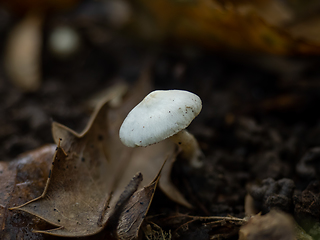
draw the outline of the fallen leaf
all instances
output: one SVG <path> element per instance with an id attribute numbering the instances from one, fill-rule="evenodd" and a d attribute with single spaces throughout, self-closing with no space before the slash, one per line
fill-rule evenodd
<path id="1" fill-rule="evenodd" d="M 26 153 L 14 160 L 9 162 L 0 162 L 0 239 L 43 239 L 40 234 L 33 233 L 31 228 L 48 227 L 44 222 L 35 217 L 33 217 L 28 214 L 21 214 L 7 210 L 11 207 L 17 206 L 38 196 L 43 192 L 49 172 L 50 165 L 55 151 L 56 145 L 50 144 Z"/>
<path id="2" fill-rule="evenodd" d="M 58 228 L 47 230 L 35 230 L 39 232 L 59 236 L 77 237 L 93 235 L 103 230 L 116 211 L 117 205 L 129 182 L 138 171 L 144 175 L 143 187 L 150 183 L 158 173 L 165 159 L 170 158 L 166 171 L 169 175 L 176 153 L 176 148 L 174 143 L 170 141 L 164 141 L 147 148 L 138 148 L 134 149 L 124 146 L 120 141 L 118 134 L 121 123 L 131 108 L 145 96 L 143 90 L 147 87 L 146 82 L 140 81 L 136 88 L 131 89 L 134 94 L 126 96 L 120 108 L 111 108 L 108 101 L 96 110 L 84 131 L 80 134 L 58 123 L 53 123 L 52 128 L 53 137 L 58 146 L 53 161 L 46 188 L 41 196 L 14 209 L 25 211 L 41 218 Z M 177 189 L 173 187 L 172 183 L 167 181 L 162 187 L 175 201 L 177 195 L 184 199 Z M 165 190 L 171 188 L 171 192 Z M 189 204 L 184 200 L 183 204 Z"/>
<path id="3" fill-rule="evenodd" d="M 156 188 L 159 181 L 161 172 L 165 163 L 164 163 L 158 174 L 154 180 L 147 186 L 134 193 L 130 198 L 123 208 L 121 212 L 117 226 L 117 235 L 120 240 L 128 240 L 137 239 L 141 225 L 150 207 L 154 194 Z"/>
<path id="4" fill-rule="evenodd" d="M 124 188 L 117 187 L 122 166 L 112 159 L 107 149 L 113 144 L 108 141 L 108 128 L 106 119 L 108 105 L 106 102 L 93 116 L 88 128 L 82 134 L 78 134 L 71 130 L 57 123 L 53 123 L 53 136 L 59 136 L 62 140 L 56 152 L 46 188 L 41 196 L 17 208 L 37 216 L 58 227 L 54 229 L 46 231 L 37 231 L 59 236 L 87 236 L 95 234 L 101 231 L 104 227 L 107 221 L 109 212 L 105 208 L 113 208 Z M 123 160 L 129 159 L 127 156 L 122 159 L 119 155 L 118 159 Z"/>

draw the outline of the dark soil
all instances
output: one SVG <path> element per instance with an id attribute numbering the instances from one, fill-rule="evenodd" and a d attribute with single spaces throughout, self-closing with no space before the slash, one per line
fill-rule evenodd
<path id="1" fill-rule="evenodd" d="M 227 239 L 238 239 L 237 227 L 205 225 L 198 221 L 193 221 L 181 228 L 181 224 L 188 222 L 187 218 L 175 218 L 170 222 L 168 217 L 180 213 L 205 216 L 225 216 L 230 215 L 241 218 L 245 216 L 244 201 L 247 193 L 253 196 L 256 212 L 268 213 L 272 208 L 278 208 L 294 216 L 296 221 L 311 235 L 320 240 L 320 185 L 319 181 L 320 139 L 320 112 L 318 108 L 320 101 L 320 74 L 318 58 L 296 57 L 289 58 L 232 54 L 212 52 L 191 46 L 176 46 L 168 44 L 155 45 L 141 41 L 114 30 L 100 18 L 88 13 L 91 20 L 84 24 L 82 16 L 84 9 L 80 8 L 80 13 L 76 11 L 68 14 L 48 16 L 43 28 L 42 85 L 38 91 L 31 93 L 25 93 L 11 83 L 4 70 L 3 59 L 0 65 L 0 139 L 1 143 L 0 156 L 1 161 L 10 161 L 22 153 L 52 142 L 50 122 L 57 121 L 77 131 L 82 130 L 91 113 L 85 104 L 87 99 L 102 89 L 112 85 L 120 79 L 132 83 L 138 79 L 147 62 L 151 62 L 151 78 L 156 89 L 186 89 L 200 96 L 203 102 L 203 110 L 189 128 L 199 141 L 200 145 L 206 156 L 204 168 L 194 170 L 180 159 L 175 163 L 172 176 L 174 182 L 185 196 L 196 208 L 190 210 L 182 207 L 166 198 L 161 192 L 157 191 L 149 213 L 150 218 L 166 231 L 171 230 L 173 239 L 208 239 L 216 233 Z M 47 51 L 47 38 L 51 28 L 60 23 L 66 23 L 77 29 L 85 46 L 74 56 L 68 59 L 60 60 Z M 5 48 L 5 38 L 10 29 L 18 19 L 4 12 L 0 12 L 2 23 L 0 27 L 2 56 Z M 99 42 L 93 32 L 93 27 L 103 30 L 108 37 L 105 41 Z"/>

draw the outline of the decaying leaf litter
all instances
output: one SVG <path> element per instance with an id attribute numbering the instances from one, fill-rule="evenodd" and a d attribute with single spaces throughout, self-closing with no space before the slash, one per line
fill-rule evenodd
<path id="1" fill-rule="evenodd" d="M 177 155 L 177 148 L 172 141 L 165 140 L 147 148 L 128 149 L 119 142 L 118 134 L 121 121 L 117 123 L 117 119 L 122 119 L 121 110 L 115 109 L 111 110 L 110 101 L 114 98 L 107 96 L 102 105 L 96 110 L 83 133 L 79 134 L 59 123 L 53 122 L 52 127 L 53 138 L 58 146 L 54 149 L 52 145 L 35 151 L 29 154 L 28 161 L 42 161 L 45 166 L 49 166 L 48 156 L 54 154 L 45 189 L 41 196 L 19 206 L 11 208 L 9 210 L 21 210 L 41 218 L 56 227 L 49 230 L 32 230 L 37 233 L 44 233 L 56 236 L 80 237 L 93 235 L 102 231 L 108 224 L 116 226 L 115 234 L 120 239 L 133 239 L 138 237 L 139 231 L 153 197 L 155 189 L 160 178 L 160 173 L 164 160 L 169 161 L 164 170 L 164 180 L 159 182 L 161 189 L 173 200 L 187 207 L 192 207 L 172 184 L 170 180 L 171 167 Z M 147 76 L 143 75 L 140 81 L 134 89 L 150 89 Z M 111 92 L 111 96 L 124 95 L 125 88 L 116 85 Z M 137 94 L 127 96 L 126 102 L 129 106 L 133 104 Z M 143 180 L 151 182 L 150 185 L 136 191 Z M 7 214 L 9 202 L 4 199 L 4 214 Z M 7 186 L 2 188 L 15 187 L 15 183 L 9 181 Z M 5 219 L 2 219 L 3 230 L 6 230 Z M 145 174 L 146 178 L 140 173 L 133 175 L 137 170 Z M 44 176 L 36 181 L 44 180 Z M 46 157 L 43 162 L 42 156 Z M 8 195 L 12 194 L 9 189 Z M 127 108 L 125 103 L 123 109 Z M 6 174 L 8 169 L 4 169 Z"/>
<path id="2" fill-rule="evenodd" d="M 197 172 L 191 170 L 180 161 L 174 164 L 172 178 L 179 189 L 196 208 L 192 210 L 185 210 L 177 205 L 178 209 L 173 212 L 171 204 L 166 201 L 162 202 L 165 197 L 160 194 L 160 202 L 155 197 L 153 204 L 155 209 L 150 209 L 150 222 L 146 225 L 151 227 L 151 233 L 146 228 L 145 235 L 151 239 L 159 233 L 162 237 L 182 239 L 236 238 L 238 231 L 232 232 L 227 226 L 222 232 L 221 224 L 217 229 L 215 224 L 210 225 L 185 218 L 176 225 L 165 221 L 170 214 L 176 222 L 179 217 L 175 212 L 187 212 L 196 211 L 198 215 L 229 215 L 244 217 L 243 200 L 247 192 L 251 192 L 254 204 L 252 212 L 262 210 L 264 213 L 275 207 L 290 212 L 304 229 L 316 239 L 319 231 L 317 225 L 319 215 L 317 209 L 318 183 L 313 181 L 316 177 L 318 134 L 317 122 L 318 116 L 311 106 L 319 100 L 317 94 L 317 62 L 283 60 L 281 67 L 273 63 L 261 66 L 256 69 L 249 65 L 221 57 L 202 52 L 192 55 L 174 50 L 173 53 L 161 52 L 154 63 L 152 76 L 156 81 L 158 87 L 188 89 L 199 94 L 205 101 L 210 110 L 203 112 L 198 122 L 192 130 L 200 137 L 200 144 L 207 154 L 206 168 Z M 83 124 L 76 125 L 73 121 L 85 122 L 84 115 L 76 104 L 70 100 L 74 97 L 81 97 L 95 90 L 92 83 L 78 85 L 79 76 L 89 76 L 96 83 L 103 83 L 96 78 L 101 78 L 99 67 L 90 72 L 89 68 L 77 68 L 76 77 L 69 73 L 70 84 L 59 80 L 65 76 L 57 66 L 52 65 L 44 70 L 44 76 L 54 76 L 58 79 L 44 80 L 40 90 L 43 94 L 36 94 L 38 102 L 30 102 L 33 96 L 26 96 L 6 83 L 0 87 L 5 100 L 4 107 L 19 107 L 16 115 L 7 110 L 0 120 L 7 124 L 1 130 L 0 135 L 11 141 L 5 141 L 5 148 L 1 152 L 6 152 L 5 159 L 12 159 L 24 149 L 31 149 L 51 140 L 43 141 L 45 129 L 50 129 L 44 120 L 46 116 L 43 112 L 70 126 L 83 130 Z M 11 219 L 19 236 L 29 237 L 48 238 L 48 235 L 40 234 L 31 235 L 32 226 L 30 222 L 36 225 L 35 229 L 50 229 L 54 228 L 36 220 L 28 221 L 28 214 L 13 214 Z M 88 58 L 98 66 L 106 67 L 106 61 L 113 66 L 128 66 L 119 68 L 128 78 L 132 77 L 129 66 L 136 66 L 139 58 L 131 53 L 120 57 L 126 61 L 115 63 L 96 54 L 94 58 Z M 41 194 L 41 189 L 30 190 L 33 181 L 24 181 L 26 176 L 25 171 L 18 171 L 17 189 L 24 187 L 29 191 L 26 200 L 30 200 Z M 289 43 L 289 47 L 285 44 L 267 45 L 266 51 L 278 50 L 291 52 L 296 46 L 288 36 L 282 36 Z M 42 142 L 33 136 L 28 138 L 13 137 L 18 133 L 25 134 L 26 125 L 35 132 L 36 136 L 41 136 Z M 13 194 L 11 198 L 5 200 L 17 205 L 27 202 L 15 199 L 17 195 Z M 44 94 L 55 95 L 50 104 L 43 98 Z M 293 193 L 291 184 L 287 184 L 281 178 L 290 178 L 294 180 Z M 72 63 L 65 61 L 67 65 L 60 68 L 70 70 L 69 66 L 77 66 L 77 61 Z M 34 114 L 43 116 L 41 121 L 27 119 Z M 102 51 L 101 41 L 92 42 L 94 46 Z M 245 15 L 253 9 L 259 10 L 258 5 L 245 9 Z M 12 124 L 7 118 L 18 119 L 18 124 Z M 8 212 L 5 224 L 9 223 L 12 212 Z M 263 41 L 264 37 L 253 40 L 256 44 Z M 156 210 L 160 206 L 163 217 Z M 261 23 L 257 17 L 252 23 Z M 247 46 L 248 40 L 244 46 L 242 41 L 239 48 Z M 288 74 L 294 68 L 296 74 Z M 26 226 L 27 221 L 27 226 L 21 232 L 21 226 Z M 50 174 L 44 171 L 41 176 Z M 251 187 L 253 182 L 257 191 Z M 23 169 L 19 163 L 19 159 L 15 162 Z M 112 59 L 120 59 L 118 55 Z M 24 106 L 28 106 L 23 114 Z M 37 194 L 29 194 L 34 190 Z M 70 107 L 65 107 L 67 101 Z M 40 108 L 46 106 L 45 110 Z"/>
<path id="3" fill-rule="evenodd" d="M 111 234 L 120 239 L 133 239 L 138 237 L 141 224 L 145 217 L 153 196 L 160 175 L 151 182 L 149 177 L 155 177 L 165 159 L 169 159 L 164 176 L 165 181 L 160 186 L 165 193 L 173 200 L 190 208 L 191 206 L 171 183 L 170 178 L 171 168 L 177 154 L 173 141 L 164 141 L 147 148 L 127 149 L 120 143 L 117 130 L 120 126 L 115 119 L 123 119 L 122 111 L 110 106 L 111 97 L 107 96 L 107 100 L 96 111 L 92 116 L 85 130 L 80 134 L 56 122 L 52 123 L 52 131 L 53 137 L 58 147 L 54 149 L 52 145 L 43 148 L 30 154 L 29 161 L 40 160 L 38 155 L 47 157 L 46 166 L 50 165 L 50 156 L 54 153 L 45 189 L 41 196 L 10 210 L 21 210 L 39 217 L 56 227 L 49 230 L 32 230 L 38 233 L 44 233 L 53 235 L 74 237 L 95 235 L 100 232 L 109 224 L 116 227 L 116 231 Z M 209 221 L 206 225 L 222 226 L 228 223 L 232 226 L 240 226 L 248 220 L 232 217 L 197 217 L 178 215 L 173 218 L 189 218 L 193 219 L 184 223 L 173 232 L 179 236 L 178 232 L 196 220 Z M 147 172 L 146 178 L 151 184 L 137 191 L 144 176 L 140 173 L 134 175 L 136 171 Z M 124 95 L 126 89 L 121 86 L 115 86 L 111 96 Z M 143 86 L 148 89 L 149 82 L 147 76 L 143 75 L 135 90 Z M 135 96 L 127 97 L 129 99 L 117 100 L 117 105 L 123 101 L 132 105 Z M 226 237 L 230 234 L 225 233 L 220 236 Z M 124 166 L 128 167 L 128 171 L 123 171 Z M 11 183 L 10 187 L 15 187 L 15 183 Z M 234 230 L 231 235 L 235 234 L 238 230 Z M 5 214 L 9 206 L 5 206 Z M 135 159 L 145 159 L 136 162 Z M 4 197 L 4 203 L 9 204 Z M 218 220 L 211 223 L 210 220 Z M 127 104 L 123 104 L 125 109 Z"/>
<path id="4" fill-rule="evenodd" d="M 109 132 L 116 134 L 115 138 L 117 138 L 117 128 L 110 130 L 105 126 L 107 110 L 107 105 L 103 105 L 95 117 L 87 130 L 83 134 L 77 135 L 69 129 L 57 124 L 53 123 L 53 135 L 55 139 L 61 139 L 61 148 L 58 142 L 58 149 L 54 158 L 53 165 L 47 187 L 42 197 L 35 202 L 17 208 L 42 217 L 52 224 L 63 227 L 50 231 L 51 234 L 65 236 L 83 236 L 95 234 L 100 231 L 106 224 L 108 220 L 112 215 L 113 211 L 117 211 L 116 206 L 119 197 L 125 187 L 136 171 L 131 165 L 135 165 L 134 161 L 130 164 L 129 160 L 132 154 L 130 149 L 126 152 L 119 142 L 111 139 L 112 134 L 106 134 Z M 173 154 L 174 148 L 171 147 L 171 151 L 167 152 L 162 147 L 160 153 L 154 150 L 158 148 L 152 148 L 152 154 L 148 160 L 151 165 L 157 165 L 156 158 L 159 153 L 163 162 L 167 155 Z M 145 181 L 151 180 L 147 177 L 157 175 L 151 173 L 152 168 L 145 168 L 150 173 L 144 177 Z M 129 170 L 128 177 L 121 176 L 124 171 L 126 165 Z M 147 200 L 141 200 L 141 204 L 149 205 Z M 144 156 L 133 155 L 138 159 Z M 138 168 L 141 172 L 145 172 L 142 168 Z M 65 203 L 71 200 L 70 204 Z M 139 165 L 146 165 L 146 163 Z"/>
<path id="5" fill-rule="evenodd" d="M 62 125 L 54 122 L 52 126 L 53 137 L 58 146 L 53 159 L 46 188 L 41 196 L 15 209 L 22 210 L 37 216 L 58 227 L 48 231 L 37 231 L 59 236 L 83 236 L 96 234 L 104 228 L 110 218 L 121 208 L 127 209 L 125 214 L 121 214 L 118 227 L 120 234 L 125 235 L 121 229 L 138 222 L 136 229 L 129 229 L 134 237 L 137 233 L 150 203 L 155 186 L 152 181 L 160 170 L 164 160 L 168 159 L 169 165 L 165 166 L 164 176 L 165 181 L 161 184 L 161 188 L 173 199 L 190 207 L 190 205 L 172 184 L 169 178 L 171 166 L 176 156 L 174 142 L 164 141 L 149 148 L 131 149 L 123 146 L 118 137 L 118 130 L 123 118 L 120 111 L 111 112 L 108 100 L 95 113 L 82 134 L 78 134 Z M 141 175 L 141 183 L 152 183 L 149 187 L 139 190 L 137 197 L 133 193 L 137 190 L 138 184 L 127 197 L 121 195 L 130 180 L 140 170 L 145 176 Z M 148 89 L 149 82 L 145 80 L 147 76 L 143 76 L 141 82 L 136 88 L 140 90 L 139 94 L 143 93 L 142 89 Z M 127 200 L 131 207 L 125 207 L 126 199 L 119 199 L 120 194 L 123 198 L 128 198 L 133 194 L 136 200 Z M 126 99 L 127 105 L 132 106 L 136 94 Z M 135 204 L 141 205 L 136 216 L 129 211 L 135 209 Z M 115 91 L 119 90 L 121 95 L 123 88 L 115 87 Z M 151 192 L 144 197 L 138 197 L 144 195 L 146 191 Z M 132 223 L 126 219 L 131 218 Z M 125 239 L 124 235 L 120 239 Z"/>

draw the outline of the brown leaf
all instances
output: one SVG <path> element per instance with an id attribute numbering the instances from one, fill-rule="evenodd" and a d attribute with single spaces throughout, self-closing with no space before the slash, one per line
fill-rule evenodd
<path id="1" fill-rule="evenodd" d="M 133 194 L 128 201 L 122 210 L 119 218 L 117 230 L 117 235 L 120 240 L 130 240 L 138 238 L 139 231 L 142 223 L 144 219 L 151 204 L 154 194 L 156 188 L 160 178 L 161 168 L 157 176 L 148 186 L 141 189 Z"/>
<path id="2" fill-rule="evenodd" d="M 19 205 L 36 197 L 40 196 L 44 189 L 49 172 L 50 165 L 55 151 L 56 145 L 51 144 L 24 154 L 10 162 L 0 162 L 0 239 L 34 239 L 35 237 L 38 239 L 43 239 L 40 234 L 32 233 L 32 228 L 47 227 L 46 224 L 35 217 L 33 217 L 28 214 L 20 214 L 7 210 L 11 207 Z"/>
<path id="3" fill-rule="evenodd" d="M 85 130 L 80 134 L 58 123 L 53 123 L 52 128 L 53 137 L 58 146 L 52 165 L 51 172 L 45 190 L 41 196 L 25 204 L 15 208 L 35 215 L 58 227 L 58 228 L 38 232 L 59 236 L 89 236 L 100 232 L 106 225 L 117 209 L 117 204 L 131 179 L 139 170 L 144 176 L 143 184 L 151 182 L 158 173 L 164 160 L 168 157 L 171 159 L 167 170 L 170 174 L 172 164 L 175 158 L 175 144 L 170 141 L 164 141 L 147 148 L 140 148 L 134 149 L 126 147 L 121 143 L 118 134 L 120 126 L 125 116 L 133 106 L 143 98 L 145 94 L 143 90 L 149 85 L 144 81 L 140 81 L 137 88 L 131 90 L 134 94 L 128 95 L 120 108 L 110 108 L 108 102 L 104 103 L 92 116 Z M 171 182 L 165 183 L 170 186 Z M 169 193 L 174 197 L 176 195 Z"/>
<path id="4" fill-rule="evenodd" d="M 61 137 L 62 141 L 56 152 L 52 165 L 51 172 L 46 188 L 41 197 L 33 200 L 17 208 L 37 216 L 58 227 L 58 228 L 46 231 L 38 231 L 41 232 L 61 236 L 86 236 L 95 234 L 102 230 L 109 216 L 105 208 L 114 206 L 123 189 L 116 188 L 121 169 L 115 162 L 111 160 L 110 155 L 107 151 L 111 144 L 108 140 L 108 128 L 106 119 L 108 104 L 104 104 L 93 116 L 87 128 L 82 134 L 78 134 L 71 130 L 57 123 L 53 123 L 53 135 Z"/>

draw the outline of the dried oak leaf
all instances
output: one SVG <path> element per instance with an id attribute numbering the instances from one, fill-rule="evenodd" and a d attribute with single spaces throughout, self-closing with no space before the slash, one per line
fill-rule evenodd
<path id="1" fill-rule="evenodd" d="M 136 172 L 142 172 L 144 179 L 143 185 L 150 183 L 157 174 L 163 163 L 164 159 L 169 158 L 165 173 L 169 174 L 176 154 L 174 142 L 164 141 L 147 148 L 134 149 L 125 147 L 120 141 L 118 133 L 121 124 L 127 112 L 123 109 L 132 108 L 134 104 L 132 100 L 138 97 L 130 96 L 120 108 L 111 109 L 107 101 L 94 113 L 86 129 L 80 134 L 58 123 L 53 123 L 52 128 L 53 137 L 58 146 L 53 161 L 46 188 L 41 196 L 27 203 L 15 208 L 35 215 L 56 226 L 57 228 L 44 231 L 38 230 L 38 232 L 59 236 L 75 237 L 80 236 L 89 236 L 102 231 L 117 209 L 117 203 L 129 182 Z M 165 190 L 172 198 L 179 196 L 188 204 L 170 181 L 165 183 L 163 189 L 170 189 L 171 193 Z M 60 146 L 59 139 L 63 139 Z"/>
<path id="2" fill-rule="evenodd" d="M 53 123 L 53 135 L 58 136 L 62 139 L 62 143 L 58 147 L 53 161 L 46 188 L 41 196 L 17 208 L 35 215 L 58 227 L 54 229 L 40 232 L 61 236 L 86 236 L 95 234 L 99 232 L 104 228 L 110 213 L 106 208 L 113 208 L 123 189 L 118 186 L 119 178 L 123 166 L 117 164 L 116 159 L 112 159 L 108 151 L 111 144 L 108 140 L 107 112 L 108 104 L 104 104 L 93 117 L 89 126 L 82 134 L 78 134 L 71 130 L 57 123 Z M 125 158 L 117 157 L 120 159 L 129 159 L 127 155 Z"/>
<path id="3" fill-rule="evenodd" d="M 0 239 L 43 239 L 42 234 L 33 233 L 31 228 L 48 228 L 47 224 L 35 217 L 28 214 L 14 212 L 7 210 L 11 207 L 20 205 L 27 201 L 39 196 L 43 192 L 49 172 L 49 170 L 55 150 L 56 145 L 50 144 L 26 153 L 25 153 L 14 160 L 9 162 L 0 162 Z"/>
<path id="4" fill-rule="evenodd" d="M 117 228 L 117 237 L 122 240 L 130 240 L 138 238 L 139 231 L 142 223 L 147 213 L 153 198 L 155 190 L 159 181 L 162 168 L 161 168 L 158 174 L 154 180 L 147 186 L 135 192 L 124 206 L 119 217 Z"/>

